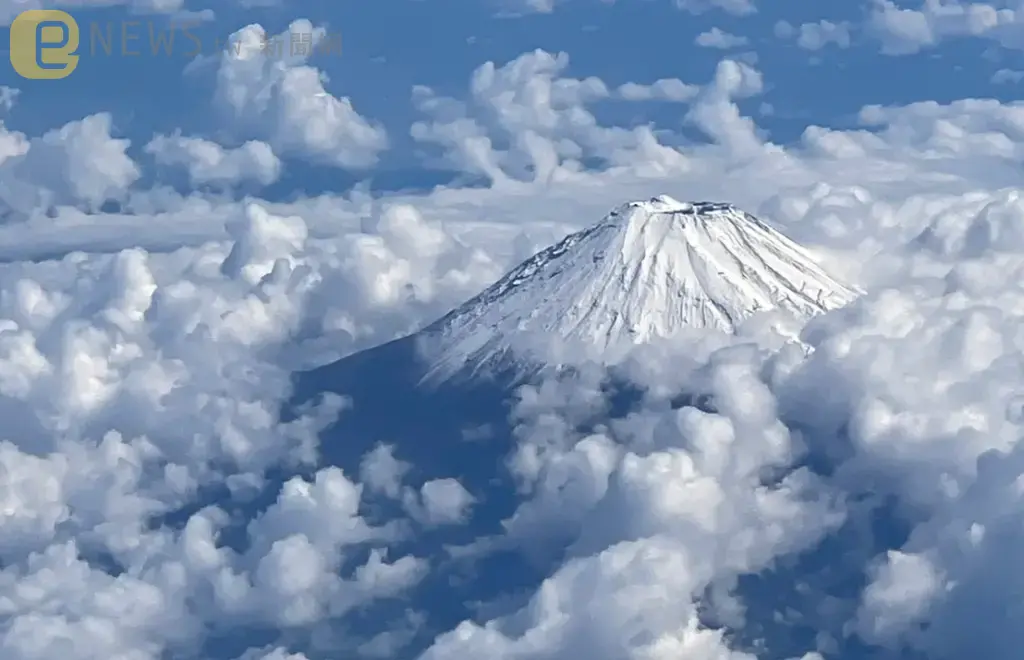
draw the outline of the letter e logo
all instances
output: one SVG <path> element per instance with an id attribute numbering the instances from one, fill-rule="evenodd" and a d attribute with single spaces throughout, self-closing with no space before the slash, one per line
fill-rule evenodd
<path id="1" fill-rule="evenodd" d="M 70 75 L 78 65 L 79 56 L 75 54 L 79 46 L 79 26 L 73 17 L 65 12 L 57 10 L 28 10 L 18 15 L 10 26 L 10 61 L 15 71 L 24 78 L 47 80 L 61 79 Z"/>

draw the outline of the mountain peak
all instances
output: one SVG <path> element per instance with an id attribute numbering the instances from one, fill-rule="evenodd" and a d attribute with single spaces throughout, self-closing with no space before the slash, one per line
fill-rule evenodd
<path id="1" fill-rule="evenodd" d="M 645 200 L 630 201 L 620 207 L 616 211 L 626 208 L 640 209 L 648 213 L 704 215 L 729 211 L 742 212 L 736 207 L 729 203 L 722 202 L 696 201 L 689 202 L 681 201 L 667 195 L 659 195 Z"/>
<path id="2" fill-rule="evenodd" d="M 778 310 L 802 319 L 844 305 L 857 296 L 856 291 L 824 272 L 809 252 L 754 216 L 724 202 L 682 202 L 666 195 L 620 205 L 594 226 L 573 234 L 530 257 L 488 289 L 422 331 L 434 339 L 438 350 L 431 376 L 442 379 L 467 369 L 475 371 L 498 362 L 525 360 L 520 351 L 526 334 L 563 342 L 581 341 L 600 355 L 611 355 L 617 347 L 670 336 L 692 327 L 733 333 L 739 323 L 759 311 Z"/>
<path id="3" fill-rule="evenodd" d="M 627 203 L 627 206 L 642 208 L 651 212 L 659 212 L 663 213 L 678 212 L 690 212 L 693 208 L 693 204 L 686 202 L 682 202 L 667 195 L 659 195 L 644 201 L 634 201 Z"/>

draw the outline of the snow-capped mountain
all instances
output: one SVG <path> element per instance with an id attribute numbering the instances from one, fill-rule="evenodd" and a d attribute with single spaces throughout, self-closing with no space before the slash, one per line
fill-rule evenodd
<path id="1" fill-rule="evenodd" d="M 665 195 L 646 200 L 626 203 L 589 228 L 573 234 L 528 259 L 486 290 L 421 332 L 431 340 L 433 356 L 427 379 L 443 380 L 458 372 L 506 363 L 514 352 L 520 362 L 529 336 L 557 342 L 581 342 L 603 356 L 620 346 L 672 335 L 688 327 L 733 332 L 738 324 L 758 311 L 777 310 L 802 318 L 845 305 L 857 296 L 857 291 L 824 272 L 809 252 L 754 216 L 725 203 L 680 202 Z"/>

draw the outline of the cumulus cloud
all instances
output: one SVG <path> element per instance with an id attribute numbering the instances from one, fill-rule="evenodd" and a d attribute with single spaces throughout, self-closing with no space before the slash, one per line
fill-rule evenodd
<path id="1" fill-rule="evenodd" d="M 849 48 L 851 44 L 851 25 L 847 22 L 836 23 L 826 20 L 822 20 L 812 23 L 806 23 L 795 26 L 786 21 L 778 21 L 774 27 L 774 32 L 777 37 L 784 39 L 795 39 L 796 44 L 801 48 L 811 51 L 818 51 L 833 43 L 838 48 Z"/>
<path id="2" fill-rule="evenodd" d="M 185 19 L 193 22 L 210 20 L 214 15 L 213 9 L 202 7 L 188 7 L 185 0 L 63 0 L 59 2 L 43 2 L 39 0 L 0 0 L 0 25 L 9 25 L 19 13 L 27 10 L 42 9 L 60 9 L 68 11 L 124 7 L 136 14 L 161 15 Z M 250 0 L 232 0 L 243 7 L 251 4 Z M 269 0 L 263 4 L 271 4 L 276 0 Z"/>
<path id="3" fill-rule="evenodd" d="M 276 35 L 269 34 L 258 24 L 248 25 L 230 36 L 232 47 L 224 50 L 217 61 L 215 104 L 230 129 L 245 138 L 266 141 L 278 154 L 305 158 L 343 168 L 362 169 L 375 165 L 379 154 L 388 147 L 387 133 L 382 126 L 361 116 L 348 97 L 335 97 L 324 86 L 329 82 L 326 74 L 306 62 L 325 40 L 335 38 L 322 27 L 314 27 L 308 20 L 300 19 L 291 23 L 286 31 Z M 290 35 L 309 35 L 309 47 L 293 53 Z"/>
<path id="4" fill-rule="evenodd" d="M 3 354 L 2 401 L 6 423 L 0 458 L 4 572 L 0 576 L 11 596 L 0 635 L 11 658 L 36 658 L 72 647 L 78 657 L 158 657 L 171 649 L 221 657 L 194 648 L 205 621 L 228 627 L 240 625 L 307 626 L 402 592 L 421 579 L 426 565 L 415 556 L 384 552 L 404 534 L 395 524 L 374 525 L 361 517 L 362 488 L 337 468 L 325 467 L 307 479 L 295 477 L 280 485 L 275 502 L 247 524 L 243 546 L 225 547 L 222 534 L 232 523 L 228 513 L 214 506 L 183 514 L 175 513 L 209 488 L 226 487 L 242 499 L 266 486 L 265 472 L 275 466 L 312 466 L 317 457 L 316 432 L 338 412 L 339 404 L 330 400 L 308 416 L 284 424 L 278 410 L 288 390 L 288 371 L 267 357 L 304 322 L 302 302 L 323 279 L 321 270 L 310 266 L 305 224 L 300 217 L 277 217 L 258 204 L 247 205 L 228 240 L 163 256 L 132 249 L 115 254 L 6 266 L 0 274 Z M 456 523 L 470 499 L 451 482 L 425 484 L 421 508 L 430 522 Z M 181 515 L 182 526 L 152 525 L 167 515 Z"/>
<path id="5" fill-rule="evenodd" d="M 20 90 L 7 86 L 0 86 L 0 105 L 5 111 L 9 111 L 13 107 L 18 95 L 20 94 Z"/>
<path id="6" fill-rule="evenodd" d="M 413 97 L 425 117 L 411 132 L 447 161 L 490 185 L 381 199 L 333 195 L 284 203 L 136 190 L 141 173 L 108 115 L 92 115 L 34 139 L 5 129 L 0 144 L 4 204 L 34 221 L 0 227 L 0 408 L 4 421 L 0 451 L 0 645 L 6 659 L 203 657 L 219 660 L 312 660 L 325 657 L 664 658 L 819 660 L 868 650 L 883 658 L 1015 658 L 1019 653 L 1021 495 L 1023 197 L 1018 189 L 1024 134 L 1021 104 L 972 99 L 862 108 L 852 129 L 810 126 L 792 144 L 774 144 L 741 106 L 769 84 L 757 68 L 726 58 L 708 80 L 622 83 L 569 76 L 567 56 L 536 51 L 475 70 L 465 99 L 418 87 Z M 798 345 L 763 331 L 641 346 L 619 367 L 641 390 L 627 410 L 617 409 L 597 369 L 531 384 L 516 392 L 502 464 L 515 486 L 509 513 L 478 534 L 473 524 L 495 504 L 464 473 L 425 477 L 399 446 L 379 444 L 349 468 L 323 464 L 318 434 L 348 409 L 344 396 L 328 396 L 295 419 L 281 417 L 295 365 L 332 359 L 403 335 L 469 297 L 530 251 L 599 218 L 615 203 L 652 194 L 731 200 L 780 226 L 867 290 L 856 303 L 808 323 Z M 147 148 L 158 163 L 183 169 L 195 185 L 274 180 L 278 152 L 354 166 L 381 146 L 351 123 L 305 124 L 299 96 L 310 90 L 288 78 L 305 60 L 269 60 L 219 60 L 219 98 L 260 141 L 230 146 L 177 135 L 158 137 Z M 702 141 L 602 124 L 595 103 L 673 102 Z M 461 587 L 514 578 L 522 557 L 530 568 L 514 589 L 464 615 Z"/>
<path id="7" fill-rule="evenodd" d="M 994 84 L 1016 84 L 1024 80 L 1024 72 L 1004 68 L 996 71 L 991 78 L 991 82 Z"/>
<path id="8" fill-rule="evenodd" d="M 661 79 L 649 85 L 632 82 L 621 85 L 617 90 L 617 97 L 627 101 L 664 101 L 685 103 L 693 99 L 697 94 L 699 90 L 698 86 L 686 84 L 677 79 Z"/>
<path id="9" fill-rule="evenodd" d="M 632 129 L 602 126 L 587 106 L 616 99 L 634 102 L 661 100 L 690 105 L 685 117 L 712 141 L 727 141 L 742 150 L 749 141 L 759 142 L 748 125 L 732 116 L 733 100 L 755 95 L 761 92 L 760 73 L 747 65 L 726 59 L 716 71 L 714 83 L 703 88 L 675 79 L 662 79 L 651 84 L 627 83 L 613 91 L 600 78 L 575 79 L 562 76 L 569 63 L 568 55 L 537 50 L 500 66 L 488 61 L 473 73 L 469 103 L 439 96 L 427 87 L 416 87 L 413 98 L 419 110 L 432 118 L 412 125 L 412 135 L 418 141 L 443 147 L 443 162 L 502 185 L 525 181 L 548 182 L 571 180 L 589 162 L 598 161 L 606 167 L 631 169 L 660 177 L 669 172 L 687 173 L 691 166 L 683 149 L 661 142 L 650 125 L 639 125 Z"/>
<path id="10" fill-rule="evenodd" d="M 22 136 L 5 132 L 2 142 L 4 159 L 0 163 L 5 181 L 0 189 L 0 198 L 9 210 L 24 216 L 32 215 L 33 211 L 57 205 L 80 205 L 95 210 L 105 202 L 123 199 L 129 188 L 141 175 L 138 166 L 126 152 L 130 145 L 130 140 L 112 137 L 113 121 L 111 114 L 99 113 L 70 123 L 29 141 Z"/>
<path id="11" fill-rule="evenodd" d="M 814 351 L 782 350 L 768 342 L 653 347 L 637 356 L 635 378 L 653 389 L 649 401 L 627 418 L 590 435 L 577 429 L 588 396 L 604 399 L 593 383 L 547 384 L 523 399 L 513 465 L 529 496 L 505 525 L 510 539 L 525 547 L 553 538 L 569 549 L 525 605 L 485 622 L 468 621 L 436 640 L 426 657 L 441 658 L 480 654 L 501 657 L 750 657 L 803 658 L 842 657 L 862 642 L 896 658 L 909 647 L 930 657 L 957 657 L 970 652 L 979 637 L 952 632 L 965 625 L 985 638 L 984 650 L 990 657 L 1012 657 L 1017 639 L 1013 629 L 971 616 L 972 624 L 954 624 L 995 587 L 989 577 L 1008 568 L 979 568 L 1014 546 L 1016 518 L 999 523 L 1002 541 L 988 541 L 996 494 L 1020 475 L 1014 461 L 1019 430 L 1016 342 L 1018 278 L 996 275 L 1021 269 L 1016 255 L 1019 194 L 1012 186 L 1021 140 L 1017 105 L 978 100 L 863 109 L 858 130 L 808 129 L 799 143 L 783 150 L 761 139 L 733 101 L 763 88 L 758 72 L 728 61 L 697 97 L 709 127 L 732 115 L 735 128 L 722 136 L 746 136 L 745 141 L 721 141 L 698 155 L 703 171 L 675 190 L 724 195 L 758 209 L 805 242 L 823 247 L 871 291 L 851 308 L 809 324 L 804 336 Z M 592 175 L 616 189 L 606 195 L 587 185 L 588 197 L 569 204 L 563 188 L 583 183 L 535 183 L 534 194 L 545 195 L 544 217 L 559 217 L 569 208 L 594 208 L 645 184 L 620 171 Z M 683 387 L 710 394 L 715 411 L 672 410 L 654 393 Z M 837 584 L 863 576 L 868 582 L 843 602 Z M 756 182 L 768 169 L 777 172 L 769 187 Z M 812 626 L 818 636 L 800 637 L 801 626 Z M 705 533 L 714 539 L 714 552 L 701 545 Z M 734 532 L 745 550 L 732 555 Z M 792 594 L 771 585 L 798 583 Z"/>
<path id="12" fill-rule="evenodd" d="M 711 30 L 701 33 L 696 37 L 695 42 L 698 46 L 723 50 L 736 48 L 748 45 L 749 41 L 746 37 L 738 36 L 724 31 L 717 27 L 713 27 Z"/>
<path id="13" fill-rule="evenodd" d="M 737 16 L 744 16 L 756 13 L 757 9 L 754 0 L 671 0 L 672 6 L 692 14 L 702 14 L 709 11 L 718 10 Z M 551 13 L 556 10 L 556 6 L 566 0 L 499 0 L 500 5 L 510 10 L 525 13 Z M 600 0 L 608 4 L 614 3 L 616 0 Z"/>
<path id="14" fill-rule="evenodd" d="M 0 24 L 8 26 L 18 14 L 24 11 L 32 9 L 73 8 L 77 7 L 90 8 L 100 8 L 120 5 L 127 6 L 134 10 L 145 12 L 174 14 L 183 10 L 185 6 L 184 0 L 82 0 L 57 3 L 58 7 L 53 7 L 54 3 L 45 3 L 38 0 L 3 0 L 0 4 Z"/>
<path id="15" fill-rule="evenodd" d="M 1020 49 L 1024 44 L 1020 37 L 1020 26 L 1024 18 L 1024 11 L 1013 3 L 993 2 L 942 2 L 923 1 L 917 9 L 904 8 L 889 0 L 874 0 L 867 26 L 869 31 L 882 44 L 882 52 L 889 55 L 908 55 L 933 47 L 947 39 L 972 37 L 990 39 L 1005 47 Z"/>
<path id="16" fill-rule="evenodd" d="M 432 480 L 424 483 L 418 494 L 407 492 L 406 505 L 413 517 L 429 525 L 457 524 L 465 522 L 474 501 L 474 498 L 457 479 L 446 478 Z"/>
<path id="17" fill-rule="evenodd" d="M 757 9 L 754 0 L 673 0 L 675 6 L 690 13 L 699 14 L 712 10 L 720 10 L 738 16 L 744 16 L 756 13 Z"/>
<path id="18" fill-rule="evenodd" d="M 177 134 L 169 136 L 157 136 L 146 145 L 145 151 L 152 156 L 158 165 L 170 168 L 179 168 L 185 171 L 192 186 L 212 185 L 231 186 L 246 181 L 252 181 L 264 185 L 272 183 L 279 177 L 282 167 L 281 161 L 266 142 L 249 141 L 236 148 L 225 148 L 217 143 L 199 138 L 191 138 Z"/>

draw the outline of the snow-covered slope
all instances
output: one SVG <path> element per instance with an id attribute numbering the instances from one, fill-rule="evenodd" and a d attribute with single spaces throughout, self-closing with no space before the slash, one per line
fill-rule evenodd
<path id="1" fill-rule="evenodd" d="M 610 354 L 616 346 L 674 334 L 687 327 L 733 332 L 739 322 L 762 310 L 781 310 L 802 318 L 847 304 L 858 292 L 827 274 L 807 251 L 756 218 L 726 203 L 683 203 L 666 196 L 621 205 L 594 226 L 574 234 L 529 258 L 488 289 L 422 331 L 435 343 L 429 379 L 445 379 L 455 373 L 525 359 L 522 355 L 512 358 L 527 334 L 561 342 L 581 341 L 601 355 Z"/>

